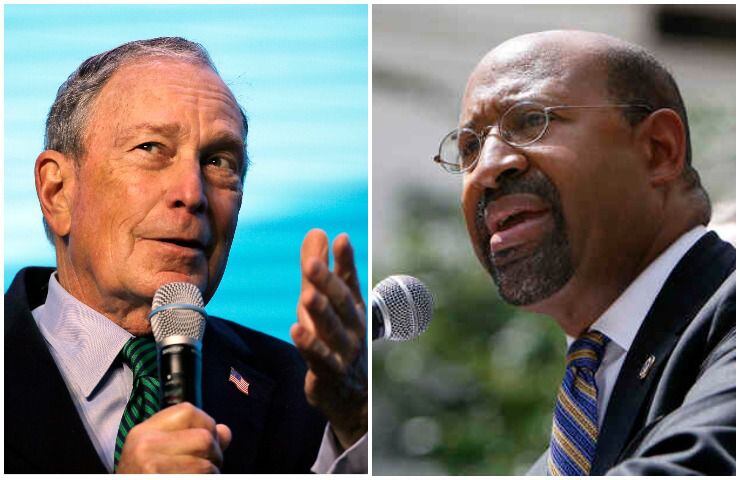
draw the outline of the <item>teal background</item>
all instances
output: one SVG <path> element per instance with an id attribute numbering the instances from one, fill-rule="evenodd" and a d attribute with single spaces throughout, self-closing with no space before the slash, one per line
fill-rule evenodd
<path id="1" fill-rule="evenodd" d="M 367 290 L 368 220 L 367 152 L 368 148 L 368 30 L 366 5 L 217 5 L 5 5 L 4 178 L 4 289 L 23 265 L 55 265 L 54 250 L 45 238 L 33 180 L 34 159 L 42 151 L 45 119 L 58 87 L 85 58 L 132 40 L 162 36 L 182 36 L 205 45 L 220 73 L 246 111 L 250 124 L 248 151 L 253 164 L 246 178 L 243 204 L 228 266 L 220 287 L 207 308 L 210 314 L 228 318 L 288 341 L 300 287 L 299 254 L 301 239 L 310 228 L 321 227 L 333 237 L 347 231 L 353 244 L 363 289 Z"/>

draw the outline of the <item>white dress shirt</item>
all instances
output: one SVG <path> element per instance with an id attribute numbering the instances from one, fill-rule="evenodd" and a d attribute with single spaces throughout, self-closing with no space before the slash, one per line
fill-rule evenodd
<path id="1" fill-rule="evenodd" d="M 99 457 L 109 472 L 113 472 L 113 463 L 115 442 L 121 418 L 133 388 L 133 374 L 129 367 L 122 362 L 115 361 L 123 346 L 133 336 L 103 315 L 81 302 L 66 291 L 59 283 L 54 272 L 50 278 L 46 302 L 31 312 L 61 373 L 88 435 Z M 343 453 L 328 425 L 317 458 L 312 470 L 317 473 L 362 473 L 367 471 L 367 434 Z"/>
<path id="2" fill-rule="evenodd" d="M 602 361 L 595 378 L 598 390 L 598 420 L 601 427 L 611 394 L 629 349 L 646 316 L 671 272 L 687 252 L 707 231 L 705 227 L 700 225 L 682 235 L 644 270 L 603 314 L 590 326 L 589 330 L 598 330 L 611 339 L 607 345 Z M 576 339 L 567 336 L 568 347 Z"/>
<path id="3" fill-rule="evenodd" d="M 50 278 L 46 302 L 31 312 L 62 375 L 88 435 L 99 457 L 109 472 L 113 471 L 114 448 L 118 427 L 133 386 L 133 374 L 129 367 L 121 362 L 114 362 L 126 342 L 133 336 L 103 315 L 84 304 L 68 293 L 57 281 L 55 272 Z"/>

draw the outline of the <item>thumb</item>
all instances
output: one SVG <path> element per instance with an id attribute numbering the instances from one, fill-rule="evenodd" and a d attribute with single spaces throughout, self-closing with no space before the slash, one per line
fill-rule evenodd
<path id="1" fill-rule="evenodd" d="M 226 450 L 230 444 L 232 439 L 232 433 L 229 427 L 223 424 L 217 424 L 216 426 L 217 434 L 219 445 L 222 451 Z"/>

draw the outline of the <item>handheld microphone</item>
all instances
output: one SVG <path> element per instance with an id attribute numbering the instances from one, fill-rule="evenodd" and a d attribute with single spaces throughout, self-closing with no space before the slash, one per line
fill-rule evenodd
<path id="1" fill-rule="evenodd" d="M 433 308 L 433 296 L 427 287 L 419 280 L 414 277 L 406 275 L 393 275 L 378 283 L 373 290 L 370 297 L 372 306 L 372 330 L 373 340 L 380 338 L 393 341 L 407 341 L 415 338 L 426 330 L 432 318 Z"/>
<path id="2" fill-rule="evenodd" d="M 157 346 L 160 387 L 160 401 L 163 408 L 184 402 L 189 402 L 202 409 L 201 384 L 201 347 L 207 317 L 201 292 L 194 284 L 180 282 L 173 282 L 160 287 L 155 294 L 149 317 Z"/>

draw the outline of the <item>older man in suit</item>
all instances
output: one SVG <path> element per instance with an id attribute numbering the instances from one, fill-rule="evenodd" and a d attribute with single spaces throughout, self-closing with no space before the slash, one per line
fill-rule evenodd
<path id="1" fill-rule="evenodd" d="M 706 229 L 712 211 L 709 199 L 691 162 L 689 126 L 681 95 L 671 75 L 645 49 L 606 35 L 573 31 L 550 31 L 521 36 L 503 43 L 485 56 L 470 76 L 463 99 L 459 127 L 443 139 L 436 161 L 449 171 L 463 173 L 462 207 L 474 250 L 506 301 L 552 317 L 567 335 L 569 346 L 565 377 L 557 394 L 550 447 L 529 473 L 558 475 L 619 474 L 731 474 L 735 472 L 735 249 Z"/>
<path id="2" fill-rule="evenodd" d="M 235 231 L 246 170 L 247 119 L 202 46 L 181 38 L 159 38 L 128 43 L 86 60 L 60 88 L 47 120 L 46 147 L 35 163 L 36 187 L 47 230 L 56 251 L 57 269 L 29 268 L 20 271 L 5 296 L 5 471 L 9 473 L 165 473 L 248 472 L 295 473 L 314 471 L 361 471 L 366 468 L 367 386 L 364 307 L 347 236 L 339 236 L 334 244 L 335 270 L 328 268 L 328 238 L 320 231 L 309 232 L 302 248 L 303 285 L 297 322 L 290 331 L 298 348 L 223 319 L 209 318 L 203 339 L 203 405 L 180 404 L 159 410 L 152 392 L 158 388 L 156 369 L 151 370 L 154 348 L 148 314 L 155 291 L 169 281 L 195 284 L 208 302 L 221 280 Z"/>

